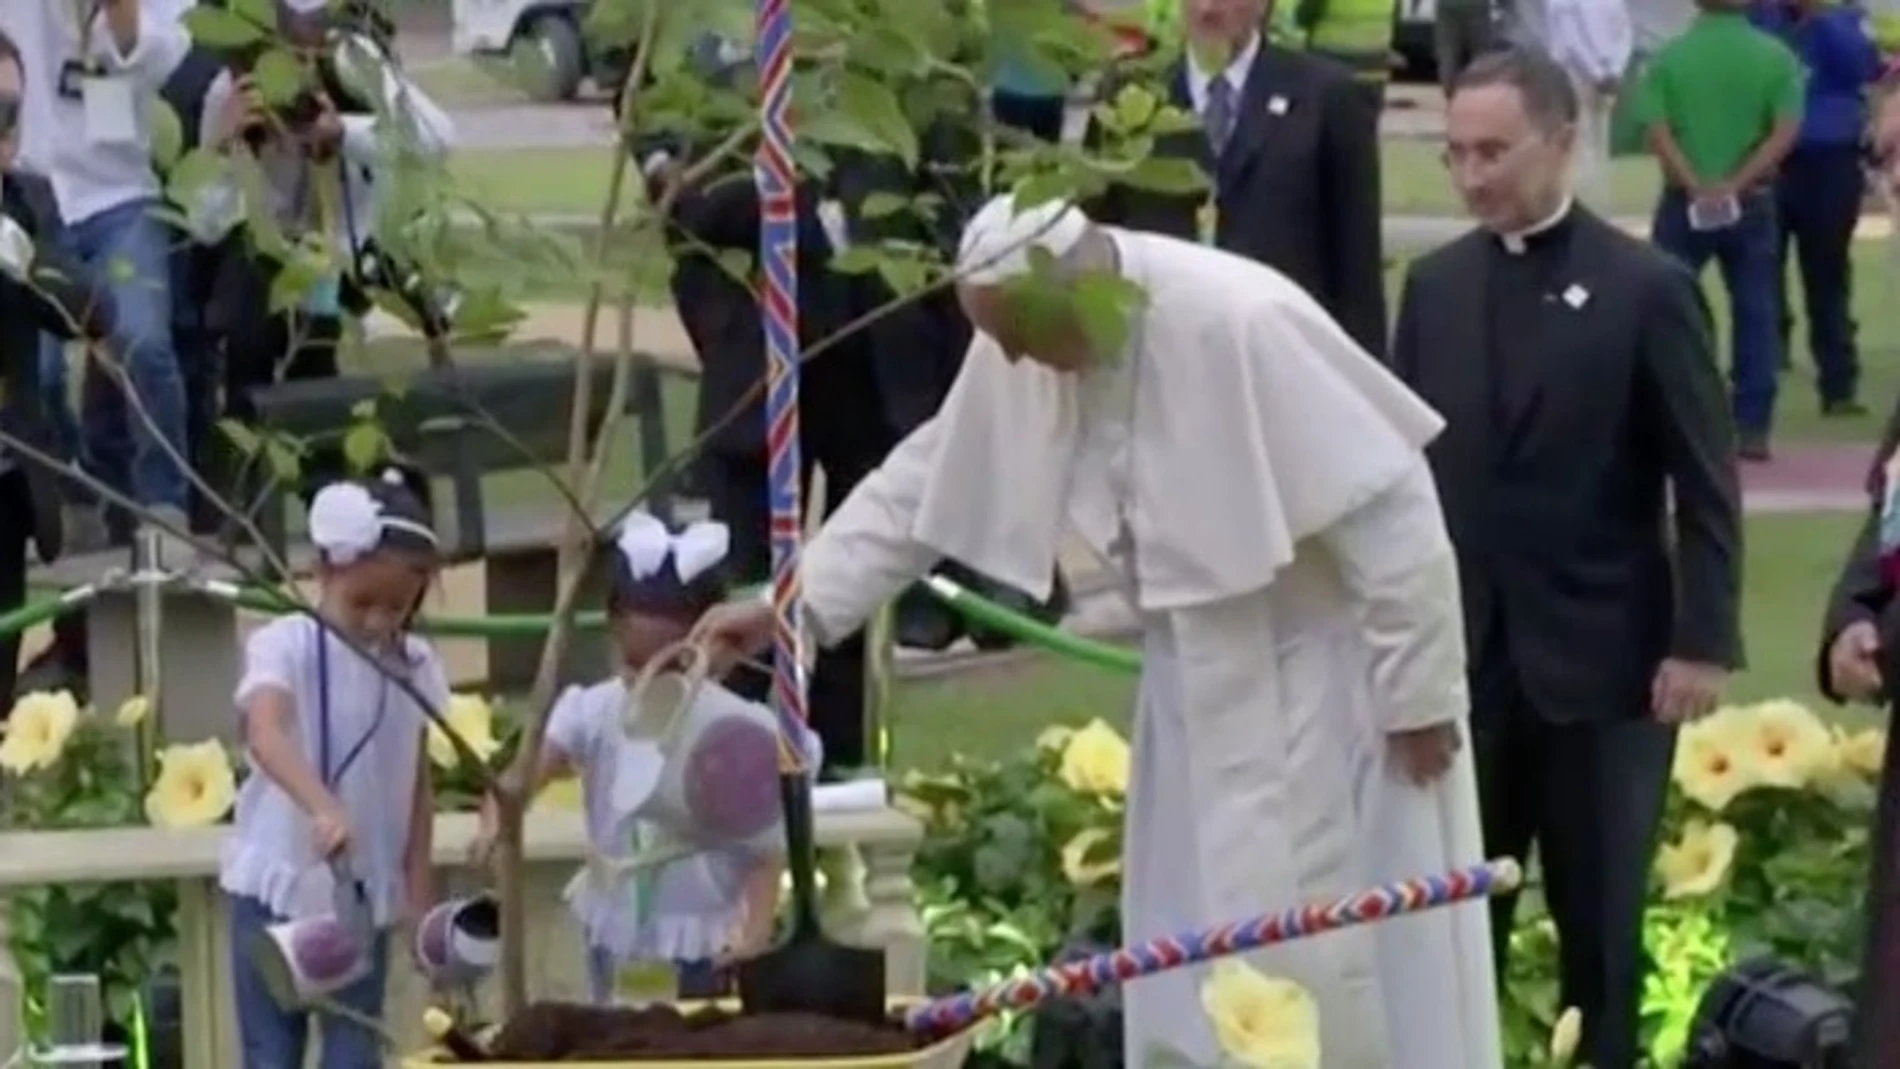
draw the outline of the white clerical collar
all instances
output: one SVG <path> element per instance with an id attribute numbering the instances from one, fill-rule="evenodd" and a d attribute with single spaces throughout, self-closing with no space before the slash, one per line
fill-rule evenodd
<path id="1" fill-rule="evenodd" d="M 1218 72 L 1232 88 L 1234 98 L 1237 102 L 1245 85 L 1248 75 L 1261 47 L 1261 36 L 1256 32 L 1222 71 Z M 1216 72 L 1205 71 L 1190 48 L 1187 52 L 1186 72 L 1190 99 L 1197 112 L 1205 108 L 1208 88 Z"/>
<path id="2" fill-rule="evenodd" d="M 1532 226 L 1513 232 L 1498 234 L 1498 240 L 1511 255 L 1522 255 L 1528 249 L 1528 240 L 1555 227 L 1566 218 L 1574 204 L 1574 197 L 1567 195 L 1553 213 Z"/>

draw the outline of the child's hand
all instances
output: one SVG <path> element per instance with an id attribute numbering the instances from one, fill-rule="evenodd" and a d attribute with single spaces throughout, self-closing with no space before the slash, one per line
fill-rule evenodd
<path id="1" fill-rule="evenodd" d="M 319 857 L 327 860 L 335 857 L 347 850 L 351 837 L 347 815 L 339 803 L 332 799 L 322 804 L 312 816 L 313 845 Z"/>

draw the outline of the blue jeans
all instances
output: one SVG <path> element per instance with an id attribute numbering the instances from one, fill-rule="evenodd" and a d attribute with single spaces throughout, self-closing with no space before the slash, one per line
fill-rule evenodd
<path id="1" fill-rule="evenodd" d="M 40 369 L 43 402 L 61 459 L 76 460 L 84 464 L 84 445 L 69 391 L 68 367 L 64 342 L 56 336 L 46 334 L 41 336 Z"/>
<path id="2" fill-rule="evenodd" d="M 118 206 L 68 226 L 63 237 L 70 253 L 91 269 L 113 305 L 115 332 L 109 346 L 151 422 L 133 413 L 114 378 L 89 369 L 83 385 L 82 422 L 87 452 L 101 481 L 144 506 L 186 507 L 189 481 L 174 456 L 184 456 L 186 407 L 179 361 L 172 344 L 169 235 L 163 222 L 153 214 L 154 202 L 138 201 Z"/>
<path id="3" fill-rule="evenodd" d="M 303 1066 L 311 1022 L 310 1013 L 282 1009 L 272 998 L 255 963 L 252 948 L 267 927 L 279 921 L 260 900 L 235 895 L 229 899 L 233 976 L 240 1050 L 243 1069 L 283 1069 Z M 319 1021 L 320 1044 L 319 1069 L 361 1069 L 385 1064 L 381 1040 L 367 1028 L 327 1014 Z M 388 933 L 379 933 L 371 947 L 373 970 L 360 981 L 332 995 L 334 1002 L 376 1019 L 383 1015 L 388 959 Z"/>
<path id="4" fill-rule="evenodd" d="M 1771 427 L 1783 347 L 1780 325 L 1781 264 L 1779 227 L 1773 193 L 1765 188 L 1742 195 L 1740 219 L 1730 227 L 1709 231 L 1691 230 L 1687 215 L 1688 198 L 1679 188 L 1665 188 L 1652 219 L 1652 241 L 1699 275 L 1710 259 L 1716 260 L 1729 298 L 1731 321 L 1730 377 L 1734 420 L 1742 434 L 1766 435 Z"/>

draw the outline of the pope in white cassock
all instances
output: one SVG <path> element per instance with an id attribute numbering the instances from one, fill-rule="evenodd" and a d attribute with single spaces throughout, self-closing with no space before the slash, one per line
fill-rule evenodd
<path id="1" fill-rule="evenodd" d="M 1483 860 L 1472 761 L 1460 743 L 1467 709 L 1457 573 L 1423 450 L 1442 421 L 1353 342 L 1303 291 L 1270 268 L 1195 243 L 1092 224 L 1076 207 L 1050 203 L 1020 212 L 1002 196 L 969 223 L 958 256 L 959 298 L 979 332 L 945 404 L 861 484 L 803 551 L 804 621 L 820 643 L 854 632 L 872 611 L 946 556 L 1041 597 L 1066 523 L 1124 575 L 1142 626 L 1143 666 L 1127 814 L 1123 930 L 1131 942 L 1333 897 L 1387 879 L 1437 872 Z M 1486 906 L 1476 903 L 1282 945 L 1249 957 L 1256 969 L 1300 982 L 1319 1002 L 1326 1069 L 1495 1069 L 1501 1062 Z M 1200 969 L 1134 982 L 1125 994 L 1129 1064 L 1141 1065 L 1159 1042 L 1209 1066 L 1220 1054 L 1199 1002 Z M 1145 291 L 1119 352 L 1093 352 L 1078 316 L 1027 308 L 1032 245 L 1053 257 L 1055 281 L 1114 272 Z M 703 633 L 746 648 L 764 647 L 772 629 L 769 607 L 751 601 L 714 610 Z"/>

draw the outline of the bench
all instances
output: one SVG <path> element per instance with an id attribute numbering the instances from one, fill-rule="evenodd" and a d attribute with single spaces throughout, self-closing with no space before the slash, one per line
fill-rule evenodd
<path id="1" fill-rule="evenodd" d="M 551 489 L 539 503 L 512 506 L 495 500 L 487 479 L 565 463 L 577 352 L 555 342 L 510 346 L 505 359 L 386 377 L 355 375 L 277 384 L 253 395 L 262 430 L 303 443 L 308 451 L 338 447 L 363 403 L 371 403 L 391 449 L 435 477 L 437 521 L 451 562 L 481 561 L 486 584 L 486 615 L 550 613 L 556 595 L 556 548 L 570 515 Z M 237 614 L 225 602 L 186 590 L 168 590 L 163 602 L 160 662 L 166 737 L 181 739 L 230 735 L 229 689 L 237 674 Z M 88 607 L 91 690 L 96 706 L 109 709 L 137 691 L 135 598 L 122 590 L 101 595 Z M 299 490 L 265 474 L 260 466 L 250 481 L 262 485 L 244 501 L 271 552 L 298 574 L 307 574 L 315 559 L 307 544 L 292 536 L 303 507 Z M 661 365 L 650 357 L 637 356 L 625 402 L 645 479 L 651 479 L 668 453 Z M 490 690 L 514 693 L 529 687 L 538 666 L 545 635 L 535 633 L 489 639 Z M 92 581 L 129 561 L 120 549 L 64 558 L 36 575 L 36 581 L 68 587 Z M 602 661 L 597 641 L 572 642 L 562 673 L 563 682 L 594 678 Z M 614 360 L 596 357 L 588 425 L 590 437 L 606 417 Z M 596 525 L 608 521 L 622 508 L 632 487 L 608 486 Z M 660 484 L 646 506 L 666 517 L 677 507 L 667 485 Z M 233 553 L 245 566 L 262 571 L 266 556 L 256 549 L 239 547 Z M 237 579 L 235 570 L 212 565 L 206 574 Z M 581 608 L 596 607 L 599 595 L 584 590 Z"/>

